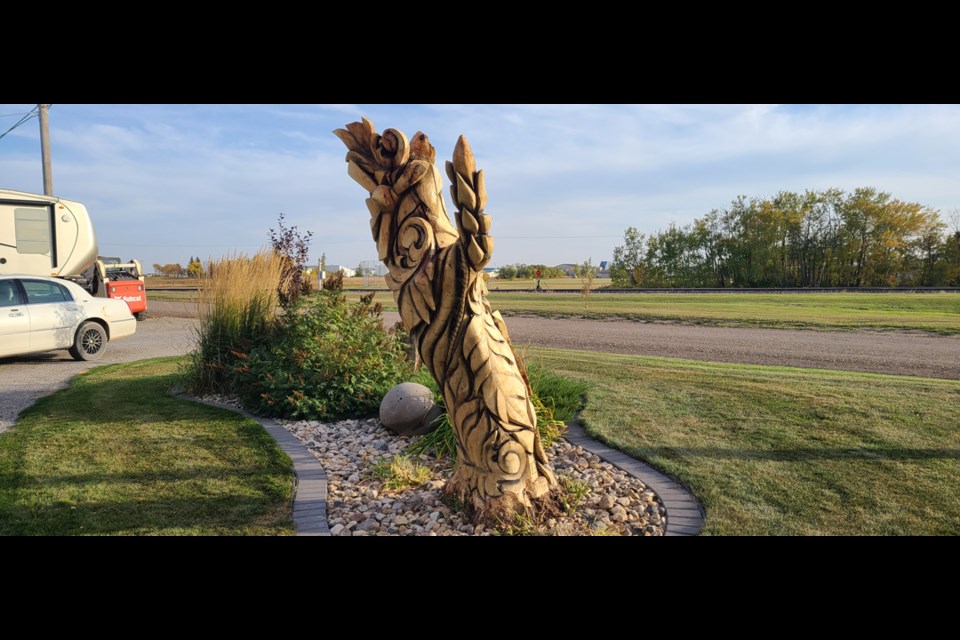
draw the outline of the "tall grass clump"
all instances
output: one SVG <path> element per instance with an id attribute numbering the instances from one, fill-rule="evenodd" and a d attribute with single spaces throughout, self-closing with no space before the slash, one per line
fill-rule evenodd
<path id="1" fill-rule="evenodd" d="M 209 261 L 207 270 L 200 275 L 198 283 L 196 349 L 192 354 L 186 370 L 186 384 L 193 393 L 231 393 L 230 374 L 240 355 L 249 350 L 257 340 L 271 331 L 280 309 L 277 292 L 282 287 L 284 276 L 284 258 L 275 251 L 263 249 L 251 257 L 241 253 L 229 255 L 219 260 Z"/>

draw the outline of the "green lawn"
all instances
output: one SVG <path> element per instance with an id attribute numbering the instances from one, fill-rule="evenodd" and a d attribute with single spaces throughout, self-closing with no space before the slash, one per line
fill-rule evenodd
<path id="1" fill-rule="evenodd" d="M 633 456 L 648 461 L 688 485 L 706 507 L 705 535 L 960 535 L 960 381 L 785 368 L 692 362 L 683 360 L 531 348 L 529 358 L 556 373 L 592 384 L 583 418 L 588 432 Z"/>
<path id="2" fill-rule="evenodd" d="M 537 281 L 536 279 L 524 279 L 502 280 L 494 278 L 487 281 L 487 286 L 489 291 L 506 291 L 522 289 L 535 289 Z M 572 289 L 581 290 L 584 283 L 578 278 L 541 278 L 541 287 L 547 291 L 558 289 Z M 595 278 L 591 284 L 592 289 L 611 286 L 612 282 L 610 278 Z"/>
<path id="3" fill-rule="evenodd" d="M 960 293 L 794 293 L 772 294 L 720 293 L 690 294 L 665 293 L 612 294 L 593 293 L 586 300 L 579 294 L 558 294 L 515 291 L 515 287 L 528 287 L 527 281 L 504 281 L 502 291 L 491 290 L 491 304 L 506 315 L 530 314 L 546 317 L 582 317 L 602 319 L 616 318 L 647 321 L 669 321 L 678 323 L 794 329 L 798 328 L 834 330 L 863 329 L 900 330 L 919 330 L 947 335 L 960 334 Z M 193 300 L 193 293 L 161 292 L 151 293 L 148 289 L 148 300 Z M 376 292 L 375 299 L 388 311 L 397 311 L 391 292 L 384 289 Z M 348 300 L 357 301 L 362 294 L 358 292 L 347 292 Z M 579 280 L 569 279 L 570 286 L 579 286 Z"/>
<path id="4" fill-rule="evenodd" d="M 291 505 L 293 484 L 292 463 L 258 423 L 234 413 L 169 396 L 167 392 L 175 382 L 178 358 L 164 358 L 99 367 L 74 379 L 67 388 L 39 401 L 20 416 L 17 426 L 0 436 L 0 535 L 292 535 Z"/>

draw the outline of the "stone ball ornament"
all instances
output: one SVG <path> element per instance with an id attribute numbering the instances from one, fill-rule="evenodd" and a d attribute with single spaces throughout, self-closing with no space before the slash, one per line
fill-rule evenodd
<path id="1" fill-rule="evenodd" d="M 417 383 L 405 382 L 396 386 L 385 395 L 381 403 L 379 415 L 381 423 L 388 429 L 400 435 L 408 436 L 422 435 L 430 431 L 435 427 L 434 420 L 441 415 L 443 410 L 434 400 L 433 392 L 425 386 Z"/>

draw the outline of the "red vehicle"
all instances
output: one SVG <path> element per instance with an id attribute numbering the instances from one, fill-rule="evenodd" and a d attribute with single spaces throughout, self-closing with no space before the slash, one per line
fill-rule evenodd
<path id="1" fill-rule="evenodd" d="M 147 305 L 143 274 L 140 262 L 134 259 L 127 263 L 121 263 L 119 258 L 98 256 L 97 260 L 83 272 L 83 277 L 88 283 L 88 288 L 94 296 L 122 300 L 128 304 L 131 312 L 138 320 L 142 320 L 146 317 Z"/>

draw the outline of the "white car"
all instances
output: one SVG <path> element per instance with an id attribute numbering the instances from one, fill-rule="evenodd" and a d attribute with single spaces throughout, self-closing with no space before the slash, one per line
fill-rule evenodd
<path id="1" fill-rule="evenodd" d="M 136 320 L 123 300 L 95 297 L 73 282 L 50 277 L 12 274 L 0 276 L 0 358 L 66 348 L 74 358 L 80 360 L 96 360 L 102 357 L 108 341 L 134 335 L 136 328 Z"/>

